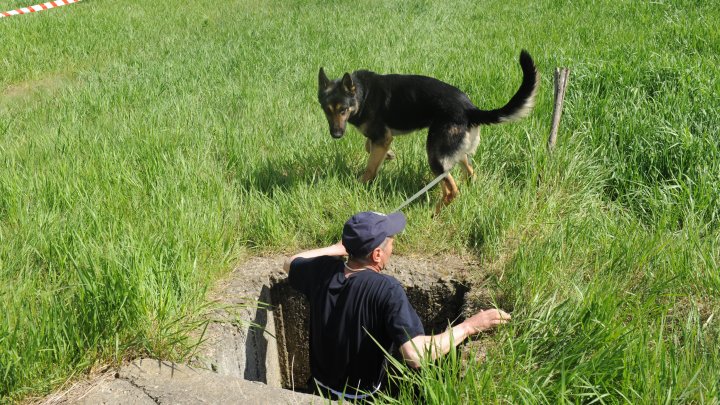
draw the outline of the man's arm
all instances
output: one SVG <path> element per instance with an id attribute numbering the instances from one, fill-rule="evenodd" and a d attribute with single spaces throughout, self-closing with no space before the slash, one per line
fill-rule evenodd
<path id="1" fill-rule="evenodd" d="M 424 357 L 429 354 L 433 360 L 448 353 L 453 346 L 457 346 L 468 337 L 499 325 L 507 323 L 510 319 L 510 315 L 500 310 L 492 309 L 477 313 L 460 324 L 438 335 L 428 336 L 421 335 L 414 338 L 405 343 L 400 347 L 400 351 L 406 363 L 413 368 L 419 368 Z"/>
<path id="2" fill-rule="evenodd" d="M 286 259 L 283 265 L 283 270 L 287 273 L 289 273 L 291 262 L 297 258 L 312 258 L 322 256 L 346 256 L 347 254 L 345 248 L 342 244 L 342 242 L 338 242 L 338 243 L 325 247 L 302 252 L 299 253 L 291 257 Z"/>

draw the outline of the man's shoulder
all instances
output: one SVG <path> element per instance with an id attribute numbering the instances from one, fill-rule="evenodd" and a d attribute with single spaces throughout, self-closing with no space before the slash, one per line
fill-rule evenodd
<path id="1" fill-rule="evenodd" d="M 291 270 L 295 267 L 308 267 L 334 267 L 343 262 L 343 261 L 340 257 L 332 256 L 319 256 L 317 257 L 309 258 L 305 258 L 299 257 L 295 259 L 291 262 L 290 268 Z"/>
<path id="2" fill-rule="evenodd" d="M 401 286 L 400 282 L 393 276 L 385 273 L 375 273 L 382 278 L 385 282 L 394 286 Z"/>
<path id="3" fill-rule="evenodd" d="M 374 271 L 367 271 L 366 276 L 369 282 L 376 290 L 381 291 L 387 293 L 395 293 L 400 291 L 404 291 L 404 288 L 398 280 L 394 277 L 390 275 L 382 273 L 378 273 Z"/>
<path id="4" fill-rule="evenodd" d="M 321 257 L 307 258 L 298 257 L 291 262 L 288 274 L 288 278 L 291 286 L 307 295 L 309 294 L 313 285 L 316 285 L 324 279 L 326 279 L 336 273 L 342 271 L 342 259 L 330 256 L 319 256 Z"/>

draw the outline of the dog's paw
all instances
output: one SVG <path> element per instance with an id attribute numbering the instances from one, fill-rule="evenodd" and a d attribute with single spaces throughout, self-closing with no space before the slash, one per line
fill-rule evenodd
<path id="1" fill-rule="evenodd" d="M 431 216 L 432 219 L 434 220 L 438 219 L 442 211 L 444 206 L 445 206 L 441 200 L 435 207 L 435 208 Z"/>

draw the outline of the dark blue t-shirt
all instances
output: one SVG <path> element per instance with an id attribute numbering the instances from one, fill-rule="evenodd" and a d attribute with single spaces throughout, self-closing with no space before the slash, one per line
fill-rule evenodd
<path id="1" fill-rule="evenodd" d="M 310 364 L 313 377 L 333 389 L 355 395 L 355 388 L 365 391 L 371 391 L 381 383 L 385 375 L 385 355 L 379 346 L 389 353 L 394 345 L 398 347 L 414 337 L 424 334 L 423 326 L 416 312 L 410 304 L 402 286 L 395 278 L 369 270 L 364 270 L 345 277 L 343 260 L 338 257 L 324 256 L 310 259 L 298 258 L 291 263 L 289 274 L 290 285 L 308 297 L 310 304 Z"/>

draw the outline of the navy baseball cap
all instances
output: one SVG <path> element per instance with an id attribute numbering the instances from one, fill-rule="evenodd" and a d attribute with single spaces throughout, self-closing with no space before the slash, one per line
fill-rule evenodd
<path id="1" fill-rule="evenodd" d="M 342 239 L 342 243 L 349 254 L 355 257 L 361 257 L 365 256 L 381 245 L 386 238 L 400 233 L 404 228 L 406 224 L 406 217 L 402 212 L 398 211 L 387 215 L 375 212 L 361 212 L 351 217 L 345 224 L 343 228 Z"/>

